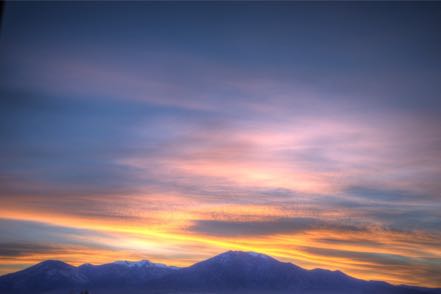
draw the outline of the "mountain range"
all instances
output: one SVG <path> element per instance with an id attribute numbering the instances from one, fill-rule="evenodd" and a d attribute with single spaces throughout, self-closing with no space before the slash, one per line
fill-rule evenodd
<path id="1" fill-rule="evenodd" d="M 414 287 L 402 285 L 398 286 L 379 281 L 367 281 L 351 277 L 340 271 L 333 271 L 321 269 L 306 270 L 291 263 L 281 262 L 267 255 L 252 252 L 228 251 L 188 267 L 182 268 L 168 266 L 144 260 L 137 262 L 121 261 L 100 265 L 85 264 L 76 267 L 60 261 L 52 260 L 45 261 L 18 272 L 7 274 L 0 277 L 0 294 L 76 294 L 85 289 L 91 294 L 103 294 L 180 293 L 294 293 L 317 294 L 321 293 L 344 294 L 370 293 L 381 294 L 441 294 L 441 289 Z"/>

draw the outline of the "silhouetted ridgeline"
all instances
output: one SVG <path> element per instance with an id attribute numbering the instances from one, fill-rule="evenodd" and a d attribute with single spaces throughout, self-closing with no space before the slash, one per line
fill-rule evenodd
<path id="1" fill-rule="evenodd" d="M 430 294 L 441 293 L 441 289 L 422 288 L 406 286 L 394 286 L 384 282 L 376 281 L 365 281 L 351 277 L 339 271 L 332 271 L 320 269 L 306 270 L 293 264 L 281 262 L 269 256 L 251 252 L 229 251 L 185 268 L 171 267 L 146 261 L 135 262 L 119 261 L 102 265 L 96 265 L 86 264 L 75 267 L 60 261 L 48 260 L 21 271 L 0 277 L 0 294 L 103 294 L 178 293 L 304 293 L 317 294 L 321 293 L 350 294 L 364 293 L 387 294 Z"/>

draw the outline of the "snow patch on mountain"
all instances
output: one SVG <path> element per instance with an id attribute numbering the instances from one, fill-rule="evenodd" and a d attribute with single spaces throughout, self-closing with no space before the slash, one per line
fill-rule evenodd
<path id="1" fill-rule="evenodd" d="M 154 263 L 147 260 L 134 261 L 120 260 L 121 261 L 116 261 L 112 263 L 114 264 L 126 266 L 130 268 L 140 268 L 144 267 L 144 268 L 148 267 L 163 268 L 170 268 L 170 267 L 164 264 L 160 263 Z"/>

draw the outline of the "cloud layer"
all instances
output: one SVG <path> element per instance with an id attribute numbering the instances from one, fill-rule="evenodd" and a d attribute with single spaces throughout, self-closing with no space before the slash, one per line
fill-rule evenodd
<path id="1" fill-rule="evenodd" d="M 441 38 L 435 27 L 439 27 L 441 8 L 437 3 L 411 4 L 332 3 L 189 3 L 185 7 L 177 3 L 16 3 L 6 4 L 0 51 L 0 141 L 0 273 L 10 272 L 48 258 L 58 258 L 74 264 L 144 258 L 175 265 L 187 265 L 229 248 L 264 252 L 308 268 L 319 267 L 342 270 L 359 278 L 387 280 L 391 282 L 440 287 L 441 255 L 441 205 L 440 199 L 441 155 L 440 52 Z"/>

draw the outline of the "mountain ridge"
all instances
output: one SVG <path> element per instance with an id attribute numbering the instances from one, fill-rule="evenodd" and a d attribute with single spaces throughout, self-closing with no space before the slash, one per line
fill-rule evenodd
<path id="1" fill-rule="evenodd" d="M 20 271 L 0 276 L 0 294 L 22 294 L 26 293 L 51 294 L 75 293 L 80 289 L 90 289 L 90 293 L 204 293 L 345 293 L 352 294 L 361 293 L 408 294 L 441 294 L 441 289 L 416 287 L 401 285 L 394 285 L 381 281 L 368 281 L 355 278 L 348 275 L 343 272 L 320 269 L 307 270 L 291 263 L 279 261 L 271 256 L 255 252 L 233 251 L 227 251 L 187 267 L 179 268 L 151 262 L 147 260 L 142 260 L 137 262 L 127 261 L 119 261 L 98 265 L 94 265 L 86 263 L 77 267 L 57 260 L 47 260 Z"/>

